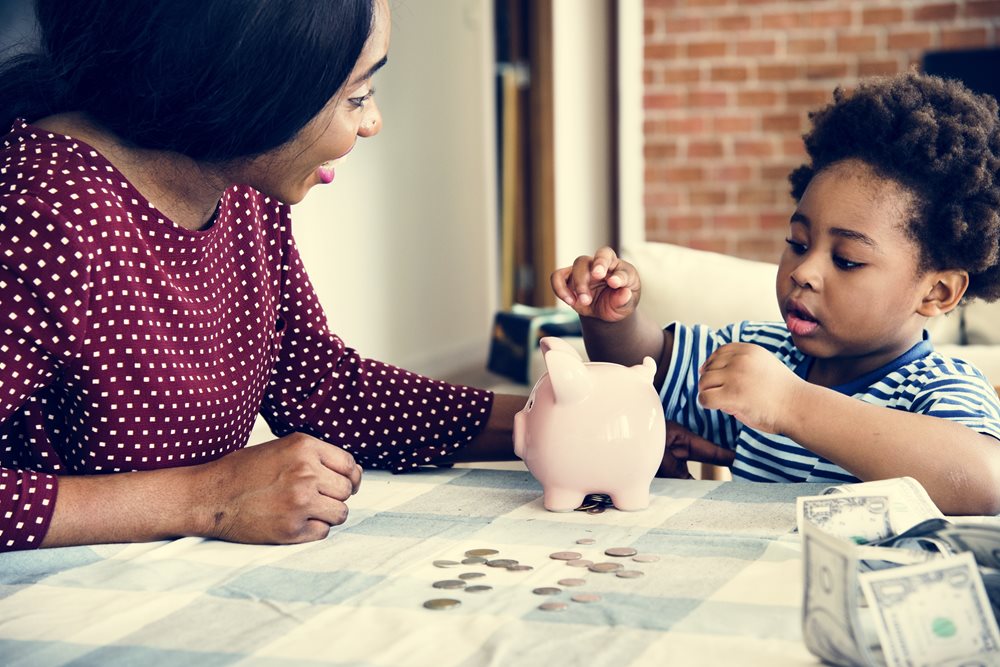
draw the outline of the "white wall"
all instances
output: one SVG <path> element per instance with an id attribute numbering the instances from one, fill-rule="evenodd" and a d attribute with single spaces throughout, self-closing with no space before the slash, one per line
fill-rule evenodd
<path id="1" fill-rule="evenodd" d="M 485 364 L 491 320 L 497 307 L 496 216 L 492 2 L 488 0 L 392 0 L 393 14 L 389 64 L 375 76 L 376 98 L 382 112 L 384 129 L 374 138 L 362 140 L 330 185 L 316 187 L 293 211 L 295 233 L 306 265 L 335 332 L 364 354 L 435 376 L 447 376 L 464 367 Z"/>
<path id="2" fill-rule="evenodd" d="M 644 33 L 642 0 L 617 0 L 618 17 L 618 88 L 616 92 L 619 108 L 618 146 L 619 178 L 619 233 L 622 248 L 629 248 L 645 241 L 645 211 L 643 198 L 644 180 L 643 131 L 643 53 Z"/>

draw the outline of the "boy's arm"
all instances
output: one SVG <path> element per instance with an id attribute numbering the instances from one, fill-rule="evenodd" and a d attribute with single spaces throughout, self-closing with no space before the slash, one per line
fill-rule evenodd
<path id="1" fill-rule="evenodd" d="M 921 483 L 943 513 L 955 515 L 991 515 L 1000 513 L 1000 442 L 959 423 L 942 418 L 872 405 L 823 387 L 802 382 L 783 419 L 781 432 L 817 454 L 839 465 L 864 481 L 903 476 L 913 477 Z"/>

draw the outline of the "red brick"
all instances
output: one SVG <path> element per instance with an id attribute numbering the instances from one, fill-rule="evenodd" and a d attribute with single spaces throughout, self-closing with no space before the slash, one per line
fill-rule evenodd
<path id="1" fill-rule="evenodd" d="M 726 254 L 730 252 L 728 241 L 723 238 L 703 237 L 701 238 L 692 238 L 687 241 L 687 246 L 694 249 Z"/>
<path id="2" fill-rule="evenodd" d="M 680 48 L 678 44 L 671 42 L 666 43 L 647 43 L 644 47 L 644 58 L 647 62 L 652 61 L 673 59 L 680 55 Z"/>
<path id="3" fill-rule="evenodd" d="M 680 192 L 676 190 L 664 191 L 651 191 L 648 187 L 644 193 L 644 205 L 649 208 L 656 208 L 660 207 L 673 208 L 679 206 L 681 198 Z"/>
<path id="4" fill-rule="evenodd" d="M 789 55 L 808 55 L 826 53 L 828 50 L 828 44 L 826 38 L 816 37 L 808 38 L 792 38 L 788 40 L 787 51 Z"/>
<path id="5" fill-rule="evenodd" d="M 898 59 L 884 59 L 882 60 L 863 60 L 858 62 L 858 76 L 863 77 L 893 75 L 902 71 Z"/>
<path id="6" fill-rule="evenodd" d="M 723 107 L 727 105 L 728 97 L 725 91 L 713 90 L 697 90 L 688 92 L 685 103 L 688 108 L 702 108 Z"/>
<path id="7" fill-rule="evenodd" d="M 771 157 L 774 153 L 774 148 L 771 141 L 750 139 L 736 139 L 734 143 L 734 154 L 738 157 Z"/>
<path id="8" fill-rule="evenodd" d="M 901 23 L 904 19 L 904 12 L 902 8 L 898 7 L 879 7 L 877 8 L 867 8 L 862 10 L 862 23 L 865 25 L 876 25 L 883 26 L 892 23 Z"/>
<path id="9" fill-rule="evenodd" d="M 676 142 L 647 142 L 643 149 L 644 157 L 647 161 L 652 161 L 669 160 L 677 157 L 678 149 Z"/>
<path id="10" fill-rule="evenodd" d="M 715 116 L 711 120 L 712 131 L 719 134 L 726 134 L 746 132 L 750 132 L 756 129 L 756 122 L 755 117 L 747 115 L 732 115 L 728 116 Z"/>
<path id="11" fill-rule="evenodd" d="M 833 62 L 821 62 L 807 63 L 805 70 L 805 78 L 810 80 L 833 79 L 839 81 L 845 78 L 849 72 L 849 64 L 841 60 Z"/>
<path id="12" fill-rule="evenodd" d="M 902 31 L 890 33 L 888 37 L 888 50 L 927 49 L 933 44 L 933 34 L 928 30 L 920 30 L 918 31 Z"/>
<path id="13" fill-rule="evenodd" d="M 743 230 L 752 229 L 754 225 L 754 218 L 746 214 L 718 214 L 711 217 L 712 227 L 719 230 Z"/>
<path id="14" fill-rule="evenodd" d="M 648 94 L 644 96 L 644 109 L 675 109 L 680 107 L 682 103 L 681 94 L 671 93 L 658 93 L 654 94 Z"/>
<path id="15" fill-rule="evenodd" d="M 647 67 L 643 72 L 643 80 L 645 85 L 662 83 L 662 71 L 658 70 L 654 70 Z"/>
<path id="16" fill-rule="evenodd" d="M 709 167 L 707 171 L 708 179 L 713 182 L 721 182 L 725 183 L 744 182 L 750 181 L 754 176 L 754 168 L 747 164 L 726 164 L 716 167 Z"/>
<path id="17" fill-rule="evenodd" d="M 659 33 L 659 24 L 656 20 L 646 16 L 643 21 L 643 30 L 646 37 Z"/>
<path id="18" fill-rule="evenodd" d="M 966 48 L 987 46 L 989 40 L 986 28 L 951 29 L 943 28 L 941 32 L 941 37 L 940 46 L 944 48 Z"/>
<path id="19" fill-rule="evenodd" d="M 741 15 L 721 16 L 713 20 L 712 25 L 714 29 L 725 31 L 742 31 L 751 29 L 753 24 L 751 16 L 746 14 L 739 14 Z"/>
<path id="20" fill-rule="evenodd" d="M 698 83 L 701 79 L 701 72 L 700 68 L 694 67 L 679 67 L 673 68 L 663 69 L 663 81 L 669 84 L 681 84 Z"/>
<path id="21" fill-rule="evenodd" d="M 749 186 L 741 187 L 737 192 L 736 199 L 737 205 L 741 206 L 762 205 L 772 205 L 776 203 L 775 189 L 773 186 L 764 185 L 760 186 Z"/>
<path id="22" fill-rule="evenodd" d="M 695 208 L 706 207 L 719 207 L 727 204 L 727 195 L 725 190 L 720 188 L 702 189 L 693 189 L 688 190 L 688 199 L 689 205 Z"/>
<path id="23" fill-rule="evenodd" d="M 742 237 L 736 240 L 734 254 L 739 257 L 761 261 L 777 262 L 780 256 L 783 244 L 783 238 L 778 238 L 774 232 L 765 234 Z"/>
<path id="24" fill-rule="evenodd" d="M 775 40 L 771 39 L 759 39 L 755 40 L 751 39 L 736 42 L 736 54 L 742 56 L 751 56 L 774 55 L 777 49 Z"/>
<path id="25" fill-rule="evenodd" d="M 704 170 L 700 167 L 688 166 L 670 167 L 664 169 L 664 180 L 667 182 L 681 182 L 685 183 L 698 182 L 705 180 Z"/>
<path id="26" fill-rule="evenodd" d="M 803 114 L 797 113 L 776 113 L 774 114 L 765 114 L 762 119 L 762 129 L 766 132 L 801 132 L 804 124 Z"/>
<path id="27" fill-rule="evenodd" d="M 793 169 L 797 168 L 800 163 L 795 161 L 795 163 L 779 164 L 770 164 L 761 167 L 761 176 L 762 180 L 773 181 L 779 181 L 787 185 L 787 178 Z"/>
<path id="28" fill-rule="evenodd" d="M 782 140 L 782 155 L 789 157 L 794 156 L 804 158 L 807 156 L 803 141 L 800 137 L 790 137 Z"/>
<path id="29" fill-rule="evenodd" d="M 778 93 L 772 90 L 745 90 L 737 92 L 737 105 L 740 107 L 766 107 L 778 105 L 779 97 Z"/>
<path id="30" fill-rule="evenodd" d="M 666 216 L 664 223 L 665 230 L 680 231 L 698 230 L 705 226 L 704 218 L 699 215 L 678 215 L 675 214 Z"/>
<path id="31" fill-rule="evenodd" d="M 933 22 L 948 21 L 954 20 L 958 14 L 958 3 L 950 2 L 952 3 L 946 3 L 920 6 L 913 9 L 913 19 L 918 22 L 925 21 Z"/>
<path id="32" fill-rule="evenodd" d="M 675 17 L 668 17 L 665 22 L 665 31 L 670 34 L 676 34 L 697 32 L 705 30 L 707 26 L 707 21 L 701 17 L 685 16 L 679 16 Z"/>
<path id="33" fill-rule="evenodd" d="M 704 116 L 692 116 L 683 118 L 667 119 L 665 123 L 667 132 L 671 134 L 694 134 L 704 132 L 707 124 Z"/>
<path id="34" fill-rule="evenodd" d="M 840 53 L 867 53 L 874 52 L 877 47 L 877 37 L 873 34 L 841 34 L 836 37 L 836 50 Z"/>
<path id="35" fill-rule="evenodd" d="M 772 64 L 758 64 L 757 69 L 757 76 L 759 80 L 766 81 L 790 81 L 800 76 L 800 65 L 791 63 L 776 63 Z"/>
<path id="36" fill-rule="evenodd" d="M 832 10 L 807 12 L 804 17 L 804 25 L 809 27 L 824 28 L 845 27 L 851 25 L 852 21 L 852 14 L 850 10 L 836 9 Z"/>
<path id="37" fill-rule="evenodd" d="M 824 88 L 813 88 L 791 89 L 786 91 L 785 95 L 786 105 L 791 108 L 799 108 L 812 109 L 826 104 L 832 100 L 832 86 L 830 89 Z"/>
<path id="38" fill-rule="evenodd" d="M 743 65 L 734 65 L 730 66 L 714 66 L 711 68 L 710 81 L 739 82 L 745 82 L 748 78 L 747 66 Z"/>
<path id="39" fill-rule="evenodd" d="M 759 227 L 764 230 L 784 230 L 788 228 L 789 224 L 791 207 L 788 212 L 763 212 L 759 214 L 758 219 Z M 790 189 L 790 184 L 785 190 L 783 194 L 783 201 L 786 201 L 790 208 L 793 203 L 789 193 Z"/>
<path id="40" fill-rule="evenodd" d="M 688 158 L 712 158 L 724 156 L 724 147 L 721 141 L 717 140 L 701 140 L 699 141 L 692 141 L 688 144 L 687 151 Z"/>
<path id="41" fill-rule="evenodd" d="M 727 5 L 730 0 L 685 0 L 684 4 L 688 7 L 715 7 Z"/>
<path id="42" fill-rule="evenodd" d="M 707 42 L 694 42 L 686 44 L 684 48 L 685 55 L 689 58 L 700 58 L 721 57 L 727 54 L 727 43 L 720 41 L 709 41 Z"/>
<path id="43" fill-rule="evenodd" d="M 1000 0 L 971 0 L 966 7 L 966 16 L 978 18 L 991 18 L 1000 17 Z"/>
<path id="44" fill-rule="evenodd" d="M 764 29 L 772 29 L 785 30 L 800 27 L 804 22 L 803 14 L 788 12 L 786 13 L 768 14 L 761 16 L 761 24 Z"/>

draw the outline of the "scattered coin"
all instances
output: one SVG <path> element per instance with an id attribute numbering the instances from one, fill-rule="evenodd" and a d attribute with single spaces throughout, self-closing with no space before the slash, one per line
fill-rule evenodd
<path id="1" fill-rule="evenodd" d="M 589 571 L 600 573 L 607 573 L 616 572 L 623 569 L 622 565 L 618 563 L 602 562 L 604 563 L 596 563 L 588 567 Z"/>
<path id="2" fill-rule="evenodd" d="M 557 582 L 560 586 L 573 587 L 580 586 L 585 584 L 587 580 L 580 578 L 564 578 Z"/>
<path id="3" fill-rule="evenodd" d="M 456 567 L 461 563 L 451 560 L 436 560 L 432 562 L 435 567 L 444 568 Z"/>
<path id="4" fill-rule="evenodd" d="M 482 557 L 494 555 L 498 554 L 499 550 L 484 548 L 479 549 L 474 549 L 466 551 L 465 554 L 466 557 Z"/>
<path id="5" fill-rule="evenodd" d="M 571 599 L 576 602 L 585 603 L 590 603 L 597 602 L 601 600 L 601 596 L 596 594 L 591 594 L 583 593 L 581 594 L 574 595 Z"/>
<path id="6" fill-rule="evenodd" d="M 490 567 L 506 568 L 510 568 L 518 565 L 518 561 L 511 559 L 495 559 L 486 561 L 486 565 Z"/>
<path id="7" fill-rule="evenodd" d="M 485 573 L 479 572 L 469 572 L 458 575 L 458 578 L 462 580 L 468 580 L 480 578 L 486 576 Z"/>
<path id="8" fill-rule="evenodd" d="M 577 540 L 576 539 L 576 543 L 582 545 L 593 545 L 597 541 L 593 538 L 582 538 Z"/>
<path id="9" fill-rule="evenodd" d="M 483 557 L 470 557 L 464 558 L 461 562 L 461 564 L 467 565 L 482 564 L 486 563 L 487 559 Z"/>
<path id="10" fill-rule="evenodd" d="M 422 603 L 425 608 L 436 610 L 442 610 L 455 608 L 461 604 L 460 600 L 443 598 L 441 599 L 433 599 Z"/>
<path id="11" fill-rule="evenodd" d="M 595 508 L 590 508 L 586 510 L 586 513 L 591 514 L 599 514 L 605 512 L 605 508 L 603 507 L 593 507 Z"/>
<path id="12" fill-rule="evenodd" d="M 631 547 L 611 547 L 613 548 L 606 549 L 604 553 L 609 556 L 618 557 L 627 557 L 637 555 L 637 550 Z"/>
<path id="13" fill-rule="evenodd" d="M 623 570 L 616 573 L 616 576 L 621 578 L 632 579 L 638 578 L 644 576 L 644 572 L 637 570 Z"/>
<path id="14" fill-rule="evenodd" d="M 554 595 L 558 594 L 562 592 L 560 588 L 552 587 L 541 587 L 533 589 L 532 593 L 539 595 Z"/>
<path id="15" fill-rule="evenodd" d="M 588 567 L 593 565 L 593 561 L 584 559 L 579 559 L 575 560 L 566 561 L 566 565 L 574 567 Z"/>
<path id="16" fill-rule="evenodd" d="M 466 584 L 465 580 L 456 579 L 454 580 L 445 580 L 437 581 L 432 584 L 433 588 L 446 589 L 453 589 L 464 588 Z"/>
<path id="17" fill-rule="evenodd" d="M 633 561 L 643 563 L 648 563 L 660 561 L 660 557 L 654 554 L 639 554 L 632 558 Z"/>
<path id="18" fill-rule="evenodd" d="M 533 566 L 521 564 L 519 564 L 508 567 L 508 571 L 519 572 L 523 572 L 533 570 Z"/>
<path id="19" fill-rule="evenodd" d="M 581 558 L 581 554 L 577 552 L 569 551 L 561 551 L 550 554 L 551 559 L 567 561 L 577 560 Z"/>
<path id="20" fill-rule="evenodd" d="M 464 591 L 471 593 L 479 593 L 489 591 L 493 589 L 493 587 L 488 585 L 473 585 L 465 588 Z"/>
<path id="21" fill-rule="evenodd" d="M 553 601 L 549 601 L 551 602 L 546 602 L 539 605 L 538 609 L 545 611 L 564 611 L 568 607 L 567 603 L 563 602 Z"/>

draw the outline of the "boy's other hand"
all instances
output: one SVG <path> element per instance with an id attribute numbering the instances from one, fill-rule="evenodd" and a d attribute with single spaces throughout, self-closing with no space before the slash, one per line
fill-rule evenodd
<path id="1" fill-rule="evenodd" d="M 735 453 L 701 437 L 675 422 L 667 420 L 666 425 L 666 448 L 662 462 L 657 472 L 656 477 L 665 477 L 687 479 L 693 478 L 688 469 L 687 465 L 688 461 L 708 463 L 725 467 L 731 466 L 735 457 Z"/>
<path id="2" fill-rule="evenodd" d="M 640 297 L 640 280 L 635 267 L 618 257 L 611 247 L 602 247 L 592 256 L 579 256 L 570 267 L 561 268 L 552 273 L 550 282 L 555 295 L 569 305 L 581 316 L 595 318 L 608 322 L 619 322 L 634 312 Z"/>
<path id="3" fill-rule="evenodd" d="M 730 343 L 719 348 L 705 361 L 700 370 L 698 402 L 705 408 L 721 410 L 753 429 L 773 434 L 783 432 L 780 421 L 787 413 L 787 406 L 792 405 L 796 389 L 803 381 L 772 354 L 758 345 L 747 343 Z"/>

